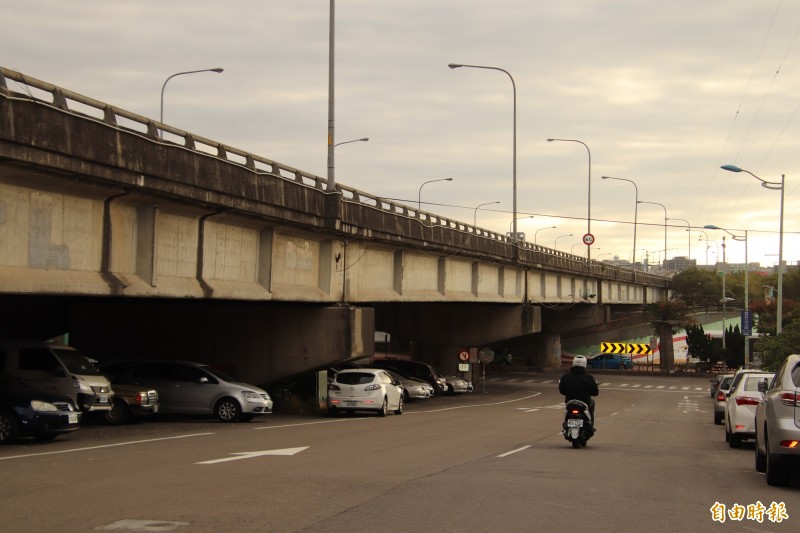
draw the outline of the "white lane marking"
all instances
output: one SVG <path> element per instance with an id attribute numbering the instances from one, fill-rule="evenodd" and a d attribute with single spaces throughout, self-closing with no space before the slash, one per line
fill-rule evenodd
<path id="1" fill-rule="evenodd" d="M 501 454 L 497 456 L 498 458 L 502 458 L 518 452 L 524 451 L 530 447 L 530 445 L 527 445 L 520 448 Z"/>
<path id="2" fill-rule="evenodd" d="M 57 451 L 53 451 L 20 455 L 5 457 L 0 457 L 0 460 L 6 460 L 49 455 L 69 453 L 114 447 L 131 445 L 154 442 L 179 439 L 203 436 L 214 435 L 214 433 L 203 433 L 151 439 L 95 446 L 91 447 L 77 448 Z"/>
<path id="3" fill-rule="evenodd" d="M 639 388 L 643 385 L 639 384 L 635 384 L 630 387 L 634 388 Z"/>
<path id="4" fill-rule="evenodd" d="M 553 380 L 547 380 L 540 382 L 543 384 L 553 383 Z"/>
<path id="5" fill-rule="evenodd" d="M 644 386 L 645 389 L 649 389 L 653 388 L 653 385 L 648 385 Z"/>
<path id="6" fill-rule="evenodd" d="M 627 387 L 628 385 L 626 382 L 625 384 L 621 384 L 620 387 Z"/>
<path id="7" fill-rule="evenodd" d="M 660 385 L 655 388 L 659 389 L 664 389 L 665 387 L 664 385 Z"/>
<path id="8" fill-rule="evenodd" d="M 302 447 L 292 448 L 272 450 L 249 452 L 235 452 L 230 454 L 234 457 L 230 457 L 194 463 L 204 465 L 213 464 L 251 458 L 266 456 L 292 456 L 309 448 L 308 446 Z"/>
<path id="9" fill-rule="evenodd" d="M 144 520 L 122 519 L 114 522 L 105 526 L 96 527 L 95 530 L 124 530 L 140 532 L 160 532 L 173 531 L 182 526 L 189 526 L 190 522 L 163 521 L 159 520 Z"/>

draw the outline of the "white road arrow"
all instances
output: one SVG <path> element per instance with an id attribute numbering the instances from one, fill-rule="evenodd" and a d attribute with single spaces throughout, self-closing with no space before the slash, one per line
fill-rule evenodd
<path id="1" fill-rule="evenodd" d="M 294 455 L 308 448 L 309 447 L 300 447 L 294 448 L 261 451 L 249 452 L 239 452 L 230 454 L 234 456 L 220 459 L 200 462 L 195 464 L 213 464 L 225 462 L 271 455 L 276 456 L 289 456 Z"/>

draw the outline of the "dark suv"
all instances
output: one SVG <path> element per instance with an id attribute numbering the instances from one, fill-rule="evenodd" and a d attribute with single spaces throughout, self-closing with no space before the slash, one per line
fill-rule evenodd
<path id="1" fill-rule="evenodd" d="M 374 359 L 371 364 L 376 367 L 392 369 L 397 369 L 413 378 L 420 379 L 430 384 L 434 389 L 435 394 L 440 394 L 445 390 L 446 384 L 446 379 L 440 376 L 432 366 L 426 363 L 422 362 L 404 359 Z"/>

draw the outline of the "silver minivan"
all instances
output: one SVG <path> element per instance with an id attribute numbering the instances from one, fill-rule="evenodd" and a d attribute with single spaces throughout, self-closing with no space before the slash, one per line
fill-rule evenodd
<path id="1" fill-rule="evenodd" d="M 83 412 L 107 411 L 111 409 L 114 394 L 109 381 L 92 363 L 85 355 L 70 346 L 38 341 L 0 341 L 0 371 L 20 379 L 32 388 L 58 393 L 70 397 Z"/>
<path id="2" fill-rule="evenodd" d="M 243 383 L 221 371 L 206 364 L 188 361 L 164 360 L 127 360 L 103 362 L 97 364 L 101 371 L 108 376 L 113 385 L 120 384 L 151 388 L 158 391 L 159 399 L 159 414 L 202 415 L 213 415 L 223 422 L 247 421 L 259 415 L 272 413 L 273 403 L 267 391 L 252 385 Z"/>

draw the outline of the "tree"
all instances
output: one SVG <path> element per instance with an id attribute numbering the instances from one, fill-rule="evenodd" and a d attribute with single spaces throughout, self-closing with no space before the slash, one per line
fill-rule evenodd
<path id="1" fill-rule="evenodd" d="M 738 325 L 734 326 L 728 326 L 724 333 L 726 346 L 723 355 L 726 365 L 730 368 L 738 368 L 744 366 L 744 344 L 745 340 Z"/>
<path id="2" fill-rule="evenodd" d="M 674 300 L 666 300 L 648 304 L 645 309 L 650 318 L 655 334 L 660 338 L 660 366 L 662 371 L 670 372 L 674 370 L 674 351 L 672 338 L 678 327 L 688 322 L 688 307 L 684 301 L 676 299 Z"/>
<path id="3" fill-rule="evenodd" d="M 791 354 L 800 353 L 800 319 L 795 319 L 785 327 L 780 335 L 766 335 L 759 338 L 755 343 L 754 352 L 761 352 L 762 364 L 763 368 L 767 370 L 774 371 L 777 369 L 787 356 Z"/>
<path id="4" fill-rule="evenodd" d="M 673 277 L 671 286 L 676 298 L 680 299 L 686 303 L 689 307 L 696 307 L 701 306 L 705 307 L 718 305 L 721 295 L 721 280 L 712 272 L 692 268 L 679 273 Z"/>
<path id="5" fill-rule="evenodd" d="M 708 363 L 716 363 L 716 360 L 712 360 L 713 352 L 713 344 L 710 335 L 706 334 L 702 324 L 690 324 L 685 326 L 687 336 L 686 340 L 688 348 L 688 352 L 691 356 L 699 358 L 702 361 Z"/>

